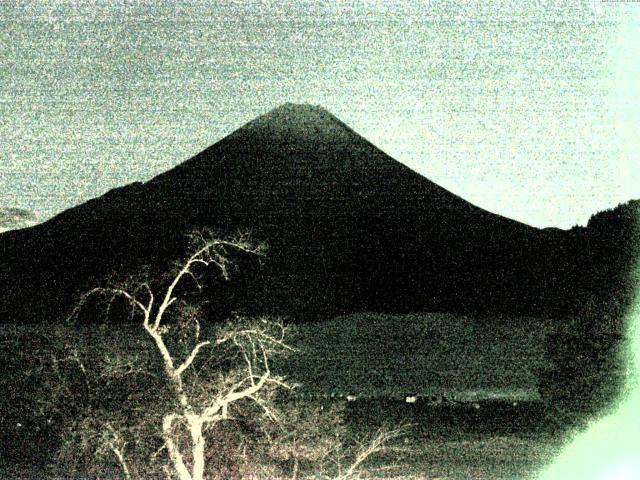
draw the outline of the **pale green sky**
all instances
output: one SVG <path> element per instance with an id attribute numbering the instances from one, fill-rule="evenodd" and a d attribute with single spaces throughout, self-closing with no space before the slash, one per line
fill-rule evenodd
<path id="1" fill-rule="evenodd" d="M 286 101 L 323 105 L 393 157 L 455 193 L 488 210 L 538 226 L 568 227 L 586 221 L 591 213 L 640 196 L 640 97 L 636 93 L 640 80 L 640 25 L 628 14 L 640 5 L 591 1 L 472 1 L 390 2 L 374 1 L 318 2 L 54 1 L 0 1 L 0 206 L 29 208 L 46 217 L 133 180 L 145 180 L 183 161 L 260 114 Z"/>

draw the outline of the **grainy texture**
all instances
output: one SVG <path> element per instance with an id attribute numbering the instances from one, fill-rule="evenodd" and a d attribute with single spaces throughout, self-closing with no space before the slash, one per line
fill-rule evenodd
<path id="1" fill-rule="evenodd" d="M 635 95 L 639 43 L 634 41 L 635 24 L 625 24 L 624 4 L 580 1 L 412 2 L 331 2 L 103 1 L 0 1 L 0 205 L 32 209 L 44 218 L 130 181 L 147 179 L 183 161 L 256 116 L 288 100 L 323 105 L 385 151 L 433 181 L 481 207 L 536 226 L 568 227 L 585 222 L 590 214 L 640 195 L 640 176 L 632 152 L 638 150 L 638 99 Z"/>

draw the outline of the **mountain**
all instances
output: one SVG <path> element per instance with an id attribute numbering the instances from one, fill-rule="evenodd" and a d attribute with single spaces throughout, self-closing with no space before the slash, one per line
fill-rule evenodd
<path id="1" fill-rule="evenodd" d="M 37 223 L 37 216 L 31 211 L 19 208 L 0 208 L 0 233 L 10 230 L 31 226 Z"/>
<path id="2" fill-rule="evenodd" d="M 148 265 L 152 274 L 166 270 L 169 261 L 184 256 L 187 233 L 205 226 L 224 236 L 243 230 L 270 247 L 263 266 L 244 260 L 233 285 L 222 287 L 216 311 L 221 315 L 232 310 L 279 313 L 300 320 L 363 311 L 399 313 L 413 311 L 490 312 L 543 315 L 572 312 L 595 287 L 580 278 L 598 268 L 599 260 L 589 257 L 590 226 L 569 231 L 535 228 L 485 211 L 442 188 L 386 155 L 327 111 L 316 106 L 285 104 L 254 120 L 187 161 L 145 183 L 133 183 L 66 211 L 39 226 L 0 234 L 0 311 L 5 312 L 1 321 L 24 322 L 56 321 L 66 316 L 84 290 L 103 283 L 115 272 L 122 279 Z M 601 240 L 627 230 L 614 222 L 602 227 Z M 611 265 L 628 258 L 621 254 L 629 240 L 624 238 L 620 247 L 609 254 Z"/>

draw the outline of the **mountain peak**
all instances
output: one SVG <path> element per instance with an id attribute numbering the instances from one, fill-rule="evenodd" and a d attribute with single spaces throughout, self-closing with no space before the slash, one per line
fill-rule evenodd
<path id="1" fill-rule="evenodd" d="M 343 123 L 323 106 L 300 103 L 293 103 L 287 102 L 271 110 L 255 120 L 265 120 L 272 123 L 282 123 L 293 124 L 302 122 L 306 124 L 311 123 L 321 123 L 325 122 L 336 123 Z"/>
<path id="2" fill-rule="evenodd" d="M 354 136 L 354 132 L 341 121 L 326 109 L 319 105 L 288 103 L 281 105 L 256 118 L 236 132 L 267 138 L 272 141 L 285 140 L 291 142 L 314 139 L 316 141 L 323 139 L 332 142 L 343 140 Z"/>
<path id="3" fill-rule="evenodd" d="M 332 115 L 325 108 L 319 105 L 308 104 L 306 103 L 300 103 L 286 102 L 271 110 L 271 112 L 275 112 L 280 111 L 293 113 L 300 114 L 316 114 L 320 113 Z"/>

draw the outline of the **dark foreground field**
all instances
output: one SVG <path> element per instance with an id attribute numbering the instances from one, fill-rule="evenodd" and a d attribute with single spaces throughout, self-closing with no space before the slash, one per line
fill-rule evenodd
<path id="1" fill-rule="evenodd" d="M 548 323 L 539 319 L 517 318 L 459 317 L 441 314 L 395 316 L 360 314 L 293 329 L 289 337 L 297 351 L 283 363 L 276 362 L 273 366 L 300 385 L 293 396 L 306 405 L 320 404 L 326 409 L 341 404 L 347 443 L 372 436 L 380 427 L 395 428 L 407 424 L 406 435 L 393 441 L 387 451 L 371 456 L 363 465 L 364 478 L 467 479 L 507 479 L 530 478 L 551 461 L 569 435 L 567 429 L 559 427 L 535 393 L 536 373 L 544 363 L 541 353 Z M 0 450 L 0 478 L 70 478 L 60 466 L 54 470 L 45 459 L 53 459 L 44 430 L 66 420 L 70 398 L 56 388 L 57 382 L 47 358 L 65 358 L 72 367 L 77 361 L 74 352 L 86 353 L 88 361 L 108 364 L 116 357 L 124 365 L 132 365 L 155 353 L 141 327 L 133 326 L 94 326 L 52 329 L 35 326 L 7 327 L 2 330 L 2 355 L 6 361 L 2 389 L 2 443 Z M 405 395 L 418 394 L 417 404 L 405 403 Z M 121 478 L 117 468 L 99 478 Z M 314 474 L 301 466 L 299 478 Z M 346 394 L 358 397 L 355 401 L 346 401 Z M 53 399 L 49 392 L 58 392 L 61 396 Z M 15 449 L 25 449 L 24 455 Z"/>
<path id="2" fill-rule="evenodd" d="M 511 403 L 499 401 L 436 406 L 404 403 L 387 399 L 348 402 L 345 412 L 345 421 L 349 435 L 355 438 L 365 438 L 384 426 L 408 425 L 406 435 L 390 444 L 387 451 L 370 457 L 363 465 L 362 478 L 451 480 L 476 479 L 533 479 L 541 469 L 552 461 L 571 434 L 568 428 L 555 427 L 547 419 L 544 405 L 540 402 Z M 59 469 L 13 464 L 0 466 L 0 478 L 66 478 Z M 117 469 L 100 478 L 121 478 Z M 313 472 L 300 471 L 300 477 L 313 476 Z"/>
<path id="3" fill-rule="evenodd" d="M 518 479 L 533 478 L 546 465 L 550 463 L 571 434 L 568 428 L 559 427 L 549 420 L 543 402 L 516 403 L 497 401 L 434 406 L 430 405 L 413 405 L 387 400 L 355 401 L 347 407 L 347 417 L 351 430 L 363 434 L 381 424 L 411 424 L 407 435 L 388 452 L 371 460 L 366 474 L 376 478 L 455 479 Z"/>

